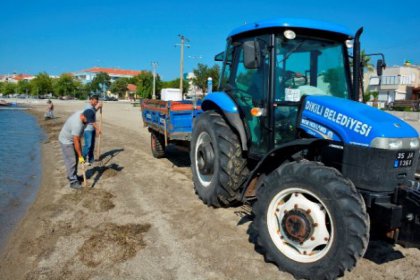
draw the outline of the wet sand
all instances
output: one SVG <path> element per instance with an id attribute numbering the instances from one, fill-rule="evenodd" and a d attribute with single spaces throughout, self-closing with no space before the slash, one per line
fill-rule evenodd
<path id="1" fill-rule="evenodd" d="M 102 162 L 88 168 L 87 175 L 90 187 L 80 191 L 71 190 L 65 177 L 64 165 L 57 137 L 63 123 L 71 113 L 84 107 L 84 102 L 56 102 L 56 119 L 47 121 L 42 120 L 44 105 L 32 104 L 31 112 L 37 115 L 47 137 L 42 145 L 42 161 L 43 167 L 42 182 L 36 200 L 11 236 L 7 245 L 0 258 L 0 279 L 294 279 L 290 274 L 280 271 L 272 264 L 267 263 L 248 240 L 247 230 L 249 226 L 249 207 L 214 209 L 205 206 L 194 194 L 188 155 L 184 152 L 171 151 L 167 159 L 153 159 L 150 150 L 149 132 L 143 128 L 138 109 L 122 102 L 105 104 L 103 118 L 104 135 L 101 142 Z M 354 271 L 346 273 L 343 279 L 418 279 L 420 251 L 416 249 L 407 249 L 378 241 L 371 242 L 365 258 L 361 259 Z"/>

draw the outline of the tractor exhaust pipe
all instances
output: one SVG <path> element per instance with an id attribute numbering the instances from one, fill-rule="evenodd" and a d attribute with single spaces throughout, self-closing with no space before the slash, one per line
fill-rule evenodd
<path id="1" fill-rule="evenodd" d="M 361 74 L 362 68 L 361 70 L 360 43 L 360 37 L 363 31 L 363 27 L 362 27 L 357 30 L 357 31 L 354 38 L 353 55 L 353 94 L 352 99 L 355 101 L 359 101 L 360 97 L 361 78 Z"/>

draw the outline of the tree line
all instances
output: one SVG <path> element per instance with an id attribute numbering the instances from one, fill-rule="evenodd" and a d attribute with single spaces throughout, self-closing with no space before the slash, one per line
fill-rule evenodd
<path id="1" fill-rule="evenodd" d="M 149 71 L 143 71 L 134 77 L 126 78 L 120 78 L 112 82 L 110 77 L 107 73 L 103 72 L 98 73 L 90 82 L 84 84 L 71 74 L 62 74 L 57 78 L 51 78 L 45 71 L 38 74 L 31 80 L 21 80 L 16 83 L 6 82 L 0 82 L 0 91 L 3 95 L 18 94 L 26 94 L 35 97 L 39 97 L 51 94 L 55 97 L 69 96 L 80 99 L 85 99 L 91 94 L 101 94 L 108 91 L 121 97 L 125 97 L 128 90 L 128 84 L 133 84 L 137 86 L 134 96 L 142 98 L 151 98 L 153 90 L 153 73 Z M 192 70 L 195 76 L 192 80 L 192 84 L 203 91 L 207 91 L 207 81 L 208 77 L 212 77 L 213 81 L 213 90 L 215 90 L 218 84 L 220 68 L 217 64 L 211 67 L 203 64 L 198 64 L 196 69 Z M 166 81 L 162 81 L 159 75 L 156 75 L 155 85 L 158 96 L 162 88 L 179 88 L 180 78 L 174 80 Z M 189 82 L 183 82 L 183 92 L 188 92 Z"/>

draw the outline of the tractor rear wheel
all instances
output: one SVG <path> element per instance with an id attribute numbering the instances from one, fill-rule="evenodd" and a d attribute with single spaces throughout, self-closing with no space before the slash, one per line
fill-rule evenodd
<path id="1" fill-rule="evenodd" d="M 369 220 L 363 199 L 350 180 L 344 178 L 337 170 L 315 162 L 304 161 L 287 163 L 281 166 L 266 177 L 257 192 L 257 200 L 253 206 L 253 213 L 255 217 L 250 229 L 251 239 L 265 256 L 267 261 L 273 262 L 281 269 L 291 273 L 297 278 L 318 279 L 334 279 L 343 275 L 346 270 L 350 270 L 355 266 L 358 259 L 363 256 L 367 247 L 369 236 Z"/>
<path id="2" fill-rule="evenodd" d="M 192 136 L 190 154 L 192 169 L 193 180 L 196 193 L 205 204 L 215 207 L 228 206 L 237 201 L 237 193 L 240 186 L 245 180 L 248 173 L 247 162 L 242 153 L 242 149 L 238 137 L 232 130 L 221 115 L 213 111 L 207 111 L 200 115 L 194 124 Z"/>
<path id="3" fill-rule="evenodd" d="M 152 131 L 151 134 L 151 147 L 152 153 L 155 158 L 161 158 L 165 157 L 165 144 L 162 135 L 156 132 Z"/>

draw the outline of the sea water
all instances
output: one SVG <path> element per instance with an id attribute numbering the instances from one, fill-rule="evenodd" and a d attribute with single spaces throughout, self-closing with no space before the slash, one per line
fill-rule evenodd
<path id="1" fill-rule="evenodd" d="M 28 113 L 22 110 L 5 110 L 0 108 L 0 250 L 4 247 L 6 241 L 10 233 L 16 225 L 34 199 L 40 185 L 41 169 L 41 154 L 40 149 L 42 137 L 42 131 L 35 118 Z"/>

